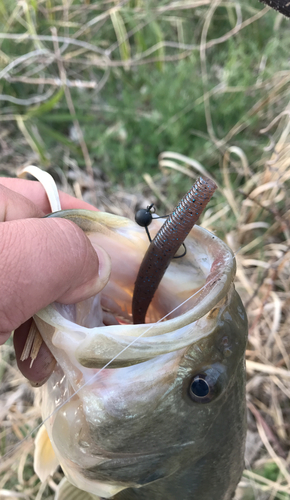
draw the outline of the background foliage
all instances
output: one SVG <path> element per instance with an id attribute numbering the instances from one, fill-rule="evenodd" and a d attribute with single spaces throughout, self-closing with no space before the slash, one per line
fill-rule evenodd
<path id="1" fill-rule="evenodd" d="M 206 169 L 219 177 L 220 157 L 229 145 L 234 144 L 242 148 L 253 164 L 259 161 L 268 137 L 259 135 L 259 129 L 287 104 L 289 88 L 288 81 L 290 43 L 288 22 L 255 0 L 240 2 L 139 1 L 109 2 L 65 2 L 49 1 L 16 3 L 1 1 L 1 9 L 3 24 L 0 42 L 0 59 L 2 70 L 0 75 L 2 136 L 15 144 L 2 156 L 2 174 L 10 165 L 15 166 L 15 154 L 21 163 L 24 156 L 46 168 L 52 167 L 67 170 L 70 158 L 81 168 L 96 168 L 114 183 L 131 186 L 146 172 L 153 175 L 159 172 L 157 158 L 162 151 L 176 151 L 202 162 Z M 180 175 L 174 174 L 174 189 L 185 190 Z"/>
<path id="2" fill-rule="evenodd" d="M 136 206 L 154 201 L 160 212 L 168 213 L 200 172 L 206 172 L 216 179 L 220 187 L 204 216 L 203 224 L 223 238 L 236 253 L 238 268 L 236 286 L 246 305 L 249 318 L 250 334 L 247 353 L 249 426 L 245 472 L 236 499 L 290 499 L 289 452 L 290 341 L 289 336 L 290 270 L 289 171 L 290 163 L 289 112 L 290 50 L 289 21 L 256 0 L 160 0 L 99 0 L 0 0 L 0 175 L 13 176 L 26 164 L 35 164 L 51 172 L 63 189 L 94 203 L 101 208 L 133 217 Z M 4 410 L 0 415 L 0 436 L 2 460 L 0 467 L 0 498 L 52 498 L 61 474 L 41 487 L 32 467 L 33 439 L 29 438 L 10 456 L 5 455 L 13 443 L 21 441 L 39 422 L 39 392 L 32 390 L 14 367 L 13 349 L 8 342 L 1 350 L 0 377 L 4 389 L 0 395 Z"/>

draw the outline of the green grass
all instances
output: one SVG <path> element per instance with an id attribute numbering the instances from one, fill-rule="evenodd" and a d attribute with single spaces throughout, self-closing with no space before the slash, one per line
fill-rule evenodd
<path id="1" fill-rule="evenodd" d="M 252 472 L 256 479 L 255 485 L 252 481 L 252 487 L 248 487 L 243 496 L 243 500 L 256 500 L 257 496 L 257 492 L 259 491 L 259 495 L 265 495 L 260 498 L 269 498 L 268 496 L 272 486 L 276 485 L 276 495 L 272 490 L 270 495 L 271 500 L 289 500 L 290 496 L 287 492 L 280 491 L 283 490 L 283 486 L 281 486 L 281 481 L 282 477 L 279 469 L 275 462 L 269 460 L 264 466 Z M 247 473 L 243 474 L 247 477 Z"/>
<path id="2" fill-rule="evenodd" d="M 289 97 L 288 80 L 281 83 L 283 76 L 289 69 L 290 40 L 287 20 L 281 20 L 277 29 L 277 14 L 270 11 L 222 43 L 215 43 L 205 51 L 207 75 L 202 74 L 199 46 L 205 19 L 209 14 L 208 4 L 199 8 L 159 10 L 171 6 L 169 1 L 158 2 L 158 10 L 155 2 L 131 1 L 99 23 L 95 24 L 76 37 L 77 32 L 97 16 L 101 16 L 110 5 L 102 2 L 74 3 L 66 16 L 60 1 L 28 2 L 26 13 L 15 1 L 2 2 L 0 9 L 3 14 L 1 31 L 8 29 L 10 34 L 26 33 L 51 36 L 51 26 L 56 26 L 58 35 L 87 42 L 104 50 L 111 50 L 107 66 L 101 69 L 94 53 L 71 44 L 63 49 L 64 67 L 67 79 L 88 82 L 99 81 L 107 70 L 108 79 L 100 91 L 83 88 L 70 88 L 75 114 L 68 107 L 66 96 L 61 88 L 1 79 L 0 92 L 21 100 L 44 94 L 50 87 L 54 93 L 40 104 L 26 106 L 2 100 L 1 117 L 15 145 L 15 154 L 25 154 L 27 149 L 33 150 L 34 161 L 46 168 L 56 166 L 66 170 L 64 155 L 70 155 L 82 169 L 86 166 L 81 144 L 73 136 L 75 118 L 80 125 L 93 167 L 97 167 L 114 183 L 122 184 L 126 188 L 134 186 L 144 173 L 159 174 L 157 157 L 163 150 L 176 151 L 201 161 L 206 169 L 220 179 L 220 157 L 229 145 L 240 146 L 254 165 L 259 160 L 268 139 L 259 135 L 259 129 L 284 107 Z M 20 77 L 47 79 L 59 78 L 59 66 L 53 58 L 55 50 L 52 42 L 39 40 L 19 40 L 1 39 L 0 61 L 2 69 L 17 57 L 38 49 L 49 49 L 52 59 L 46 67 L 47 56 L 41 55 L 17 66 L 9 73 L 14 80 Z M 235 26 L 237 18 L 235 4 L 227 3 L 216 8 L 210 23 L 206 40 L 213 41 L 225 35 Z M 257 1 L 247 0 L 240 3 L 242 19 L 246 20 L 259 13 L 265 7 Z M 213 132 L 210 136 L 205 115 L 204 92 L 212 92 L 208 104 L 212 119 Z M 173 175 L 174 194 L 179 195 L 185 190 L 181 175 Z M 146 51 L 159 44 L 151 53 L 141 58 L 142 64 L 138 64 L 142 52 Z M 175 47 L 161 46 L 161 42 L 175 43 Z M 240 123 L 242 134 L 232 129 Z M 23 119 L 22 126 L 16 122 L 17 114 Z M 257 111 L 252 109 L 260 101 Z"/>

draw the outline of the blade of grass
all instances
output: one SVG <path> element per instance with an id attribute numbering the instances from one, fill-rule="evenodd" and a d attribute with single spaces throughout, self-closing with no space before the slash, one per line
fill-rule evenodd
<path id="1" fill-rule="evenodd" d="M 34 151 L 39 155 L 41 163 L 45 166 L 46 166 L 50 163 L 49 159 L 46 154 L 45 148 L 44 147 L 36 137 L 28 125 L 27 121 L 25 124 L 25 117 L 19 115 L 17 116 L 16 117 L 17 125 L 33 151 Z"/>
<path id="2" fill-rule="evenodd" d="M 119 45 L 119 50 L 121 58 L 124 62 L 130 59 L 131 54 L 131 50 L 129 42 L 127 38 L 127 33 L 125 25 L 122 16 L 117 8 L 111 11 L 110 15 L 111 19 L 115 32 Z"/>
<path id="3" fill-rule="evenodd" d="M 56 106 L 63 96 L 64 94 L 64 88 L 62 88 L 52 96 L 49 100 L 42 104 L 29 110 L 26 116 L 27 119 L 31 119 L 34 117 L 41 116 L 46 114 L 53 110 L 55 106 Z"/>

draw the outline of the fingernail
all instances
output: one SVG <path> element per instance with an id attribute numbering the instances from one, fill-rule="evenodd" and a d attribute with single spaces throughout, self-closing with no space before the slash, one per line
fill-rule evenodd
<path id="1" fill-rule="evenodd" d="M 75 289 L 70 294 L 70 303 L 81 301 L 93 296 L 99 293 L 105 286 L 108 282 L 110 277 L 111 271 L 111 261 L 110 257 L 106 251 L 101 247 L 97 245 L 93 244 L 93 248 L 94 248 L 97 254 L 99 262 L 98 275 L 92 279 L 81 285 Z"/>
<path id="2" fill-rule="evenodd" d="M 28 380 L 28 381 L 32 387 L 36 388 L 40 387 L 46 383 L 49 378 L 51 374 L 50 372 L 50 374 L 40 381 L 34 381 Z"/>
<path id="3" fill-rule="evenodd" d="M 97 293 L 102 290 L 109 280 L 111 272 L 111 259 L 109 255 L 102 247 L 95 245 L 93 245 L 94 248 L 98 256 L 99 262 L 99 269 L 98 276 L 99 286 Z"/>

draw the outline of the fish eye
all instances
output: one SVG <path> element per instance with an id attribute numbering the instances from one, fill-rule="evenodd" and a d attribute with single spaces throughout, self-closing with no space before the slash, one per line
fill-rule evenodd
<path id="1" fill-rule="evenodd" d="M 196 398 L 204 398 L 208 396 L 210 392 L 210 388 L 208 383 L 206 380 L 206 376 L 202 374 L 197 374 L 194 378 L 191 383 L 190 390 L 191 394 Z"/>
<path id="2" fill-rule="evenodd" d="M 211 401 L 212 397 L 211 396 L 211 389 L 209 384 L 207 380 L 206 374 L 198 374 L 194 376 L 194 377 L 191 381 L 189 389 L 189 394 L 192 400 L 199 403 L 206 403 L 210 401 Z"/>
<path id="3" fill-rule="evenodd" d="M 209 403 L 215 399 L 221 394 L 224 383 L 224 372 L 223 368 L 222 371 L 217 363 L 215 366 L 207 369 L 203 372 L 195 374 L 193 378 L 191 378 L 188 392 L 191 399 L 193 402 L 203 404 Z"/>

